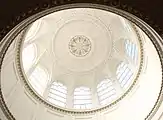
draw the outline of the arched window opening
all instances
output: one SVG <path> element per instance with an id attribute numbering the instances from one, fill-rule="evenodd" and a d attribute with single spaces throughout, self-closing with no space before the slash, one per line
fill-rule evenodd
<path id="1" fill-rule="evenodd" d="M 90 88 L 86 87 L 79 87 L 75 89 L 74 92 L 74 108 L 79 109 L 90 109 L 92 106 L 92 101 L 91 92 Z"/>
<path id="2" fill-rule="evenodd" d="M 100 82 L 97 86 L 97 92 L 100 104 L 103 105 L 105 105 L 112 101 L 116 96 L 116 90 L 114 88 L 112 83 L 110 79 L 104 79 L 104 80 Z"/>
<path id="3" fill-rule="evenodd" d="M 39 66 L 37 66 L 31 74 L 29 78 L 29 81 L 32 86 L 36 91 L 38 93 L 42 96 L 43 96 L 45 90 L 48 82 L 49 81 L 49 77 L 47 72 Z"/>
<path id="4" fill-rule="evenodd" d="M 28 30 L 26 35 L 25 36 L 25 41 L 23 42 L 28 43 L 30 41 L 35 40 L 33 38 L 35 37 L 40 28 L 42 21 L 43 20 L 36 20 L 31 26 L 29 30 Z"/>
<path id="5" fill-rule="evenodd" d="M 131 59 L 136 65 L 138 58 L 138 47 L 136 46 L 137 45 L 128 40 L 126 40 L 125 43 L 125 48 L 127 56 L 131 58 Z"/>
<path id="6" fill-rule="evenodd" d="M 117 68 L 116 75 L 119 82 L 122 88 L 125 88 L 129 86 L 129 85 L 132 81 L 133 76 L 133 72 L 131 70 L 128 66 L 128 64 L 125 64 L 123 61 Z"/>
<path id="7" fill-rule="evenodd" d="M 37 53 L 37 49 L 35 44 L 31 44 L 29 45 L 23 49 L 22 56 L 22 61 L 25 72 L 26 72 L 30 69 L 28 68 L 32 68 L 31 67 L 35 61 L 36 59 Z"/>
<path id="8" fill-rule="evenodd" d="M 127 32 L 131 32 L 132 30 L 132 28 L 127 20 L 126 22 L 126 19 L 122 18 L 124 17 L 119 16 L 120 20 L 122 23 L 126 31 Z"/>
<path id="9" fill-rule="evenodd" d="M 53 104 L 63 107 L 67 106 L 66 105 L 67 91 L 67 87 L 65 86 L 61 83 L 53 82 L 50 88 L 47 100 Z"/>

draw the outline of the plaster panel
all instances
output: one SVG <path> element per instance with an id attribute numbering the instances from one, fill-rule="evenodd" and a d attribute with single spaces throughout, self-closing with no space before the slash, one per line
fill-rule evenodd
<path id="1" fill-rule="evenodd" d="M 10 94 L 14 89 L 17 82 L 18 81 L 14 70 L 14 66 L 13 62 L 10 62 L 10 63 L 5 66 L 5 68 L 3 65 L 1 79 L 2 79 L 1 84 L 2 82 L 2 87 L 3 93 L 6 99 L 7 98 L 8 98 Z"/>
<path id="2" fill-rule="evenodd" d="M 10 110 L 17 119 L 18 120 L 31 120 L 33 117 L 36 106 L 36 104 L 28 97 L 27 96 L 23 91 L 21 91 L 14 102 L 10 109 Z"/>

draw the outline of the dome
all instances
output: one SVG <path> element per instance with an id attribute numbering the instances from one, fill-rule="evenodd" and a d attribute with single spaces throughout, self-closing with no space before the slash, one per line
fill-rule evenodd
<path id="1" fill-rule="evenodd" d="M 141 51 L 142 45 L 139 33 L 135 25 L 124 18 L 112 13 L 96 9 L 86 8 L 75 8 L 56 12 L 39 19 L 29 26 L 22 36 L 23 41 L 21 46 L 22 52 L 22 57 L 20 58 L 26 75 L 27 81 L 35 92 L 45 100 L 51 104 L 69 109 L 79 109 L 80 111 L 88 109 L 95 109 L 113 104 L 119 99 L 122 99 L 125 93 L 133 87 L 140 73 L 143 56 L 142 58 L 143 51 Z"/>
<path id="2" fill-rule="evenodd" d="M 163 104 L 162 103 L 163 94 L 162 83 L 162 63 L 163 63 L 161 38 L 153 29 L 140 19 L 128 13 L 121 10 L 103 5 L 81 4 L 75 4 L 64 6 L 51 8 L 26 19 L 15 27 L 4 39 L 6 42 L 1 42 L 1 53 L 0 57 L 1 69 L 0 100 L 2 111 L 6 114 L 13 120 L 64 120 L 122 120 L 158 120 L 158 116 L 162 113 Z"/>

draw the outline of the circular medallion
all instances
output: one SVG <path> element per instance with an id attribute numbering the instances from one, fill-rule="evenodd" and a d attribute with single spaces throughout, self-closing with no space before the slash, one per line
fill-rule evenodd
<path id="1" fill-rule="evenodd" d="M 77 57 L 83 57 L 87 55 L 91 50 L 91 42 L 87 37 L 80 35 L 78 36 L 76 36 L 71 39 L 69 43 L 69 49 L 72 54 Z"/>

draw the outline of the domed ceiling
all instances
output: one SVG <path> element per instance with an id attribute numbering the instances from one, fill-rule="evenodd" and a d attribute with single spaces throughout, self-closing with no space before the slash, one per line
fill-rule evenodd
<path id="1" fill-rule="evenodd" d="M 162 82 L 162 65 L 163 61 L 162 52 L 162 39 L 153 29 L 140 19 L 124 11 L 103 5 L 87 4 L 73 4 L 71 5 L 51 8 L 28 18 L 19 24 L 11 31 L 6 36 L 1 44 L 0 65 L 1 78 L 0 83 L 0 106 L 5 116 L 12 120 L 55 120 L 111 120 L 156 120 L 161 119 L 162 110 L 163 106 L 162 101 L 163 95 Z"/>
<path id="2" fill-rule="evenodd" d="M 101 10 L 88 8 L 74 8 L 53 13 L 44 17 L 39 19 L 29 26 L 23 34 L 23 42 L 21 46 L 22 53 L 21 60 L 25 73 L 26 79 L 33 90 L 46 101 L 55 106 L 64 107 L 70 109 L 77 109 L 82 110 L 99 108 L 108 105 L 113 104 L 123 98 L 124 94 L 126 94 L 134 87 L 141 70 L 141 64 L 143 59 L 142 42 L 140 38 L 140 34 L 136 26 L 124 18 L 112 13 Z"/>

